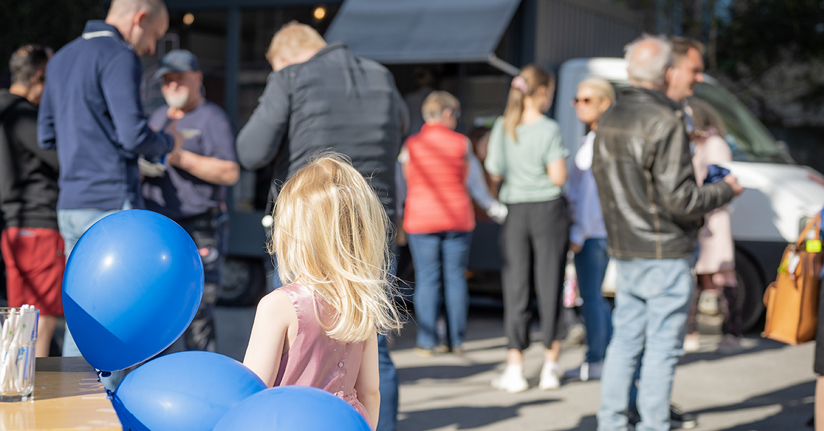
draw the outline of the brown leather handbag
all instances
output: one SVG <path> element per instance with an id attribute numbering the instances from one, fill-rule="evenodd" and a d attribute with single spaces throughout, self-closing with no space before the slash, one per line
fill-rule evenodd
<path id="1" fill-rule="evenodd" d="M 764 295 L 764 303 L 767 309 L 766 324 L 762 336 L 778 341 L 794 345 L 815 340 L 818 316 L 819 280 L 824 258 L 821 248 L 820 233 L 821 218 L 818 214 L 805 227 L 796 243 L 788 245 L 781 260 L 776 281 L 770 284 Z"/>

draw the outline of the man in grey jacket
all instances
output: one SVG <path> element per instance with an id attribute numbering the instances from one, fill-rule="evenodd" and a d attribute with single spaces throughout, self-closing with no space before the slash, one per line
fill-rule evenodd
<path id="1" fill-rule="evenodd" d="M 382 202 L 392 224 L 396 222 L 395 162 L 409 122 L 409 115 L 404 102 L 397 90 L 391 73 L 378 63 L 354 56 L 343 44 L 327 45 L 321 36 L 309 26 L 292 22 L 276 32 L 266 56 L 275 70 L 268 78 L 266 87 L 252 116 L 236 138 L 239 163 L 246 169 L 256 169 L 274 162 L 274 175 L 271 181 L 268 212 L 271 208 L 280 185 L 306 163 L 307 159 L 319 151 L 330 148 L 351 158 L 354 167 L 366 177 Z M 381 404 L 378 431 L 395 430 L 398 404 L 398 384 L 395 368 L 389 355 L 386 337 L 379 336 Z"/>
<path id="2" fill-rule="evenodd" d="M 632 86 L 621 90 L 617 104 L 601 116 L 595 140 L 592 170 L 596 180 L 607 232 L 609 254 L 615 259 L 618 273 L 615 309 L 613 313 L 614 333 L 606 354 L 601 384 L 601 407 L 598 413 L 598 431 L 627 430 L 629 394 L 637 362 L 643 351 L 638 400 L 641 421 L 636 430 L 670 430 L 669 404 L 675 367 L 681 355 L 687 315 L 693 288 L 691 269 L 697 231 L 706 213 L 727 203 L 743 190 L 732 175 L 721 181 L 699 187 L 695 181 L 681 107 L 665 95 L 673 70 L 672 50 L 668 40 L 658 37 L 644 36 L 626 47 L 627 70 Z"/>
<path id="3" fill-rule="evenodd" d="M 269 198 L 276 196 L 276 181 L 290 177 L 317 151 L 330 148 L 351 158 L 355 168 L 367 177 L 384 205 L 391 220 L 395 221 L 395 161 L 408 125 L 408 112 L 389 71 L 378 63 L 354 56 L 343 44 L 327 45 L 320 35 L 311 27 L 294 22 L 286 25 L 275 35 L 267 55 L 275 71 L 268 78 L 266 87 L 252 116 L 237 137 L 237 150 L 240 164 L 247 169 L 256 169 L 275 162 L 275 172 Z"/>

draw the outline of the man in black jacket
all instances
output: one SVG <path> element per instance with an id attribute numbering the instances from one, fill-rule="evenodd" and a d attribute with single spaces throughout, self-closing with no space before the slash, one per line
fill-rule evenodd
<path id="1" fill-rule="evenodd" d="M 330 148 L 351 158 L 354 167 L 366 177 L 382 202 L 392 224 L 396 223 L 396 192 L 395 179 L 396 161 L 402 140 L 408 128 L 409 116 L 405 103 L 397 90 L 391 73 L 378 63 L 354 56 L 343 44 L 327 45 L 321 36 L 309 26 L 292 22 L 276 32 L 266 56 L 275 70 L 268 78 L 266 87 L 252 116 L 236 138 L 239 164 L 247 169 L 257 169 L 273 163 L 275 169 L 270 188 L 269 211 L 277 194 L 278 186 L 305 164 L 308 158 L 321 150 Z M 385 337 L 379 336 L 381 406 L 377 431 L 395 430 L 398 404 L 398 385 L 395 367 L 390 358 Z"/>
<path id="2" fill-rule="evenodd" d="M 10 65 L 12 84 L 9 90 L 0 90 L 0 122 L 2 129 L 0 136 L 0 198 L 6 226 L 2 233 L 2 252 L 6 265 L 8 306 L 17 307 L 29 303 L 40 310 L 39 335 L 36 346 L 36 356 L 48 356 L 50 343 L 58 318 L 62 313 L 61 287 L 65 261 L 63 254 L 63 240 L 58 231 L 56 211 L 58 164 L 55 150 L 43 150 L 37 144 L 37 109 L 44 86 L 46 65 L 52 53 L 50 49 L 35 45 L 25 45 L 11 55 Z"/>
<path id="3" fill-rule="evenodd" d="M 616 260 L 618 275 L 615 309 L 613 313 L 614 333 L 607 351 L 601 383 L 601 408 L 598 414 L 598 431 L 627 429 L 628 396 L 637 362 L 643 351 L 638 401 L 641 420 L 637 427 L 646 430 L 670 430 L 669 404 L 675 367 L 682 350 L 686 319 L 693 288 L 691 269 L 697 233 L 706 213 L 727 203 L 743 190 L 732 175 L 721 181 L 699 187 L 695 182 L 688 139 L 680 106 L 666 96 L 667 84 L 673 70 L 672 50 L 668 40 L 658 37 L 644 36 L 626 47 L 626 58 L 631 87 L 623 89 L 617 103 L 601 117 L 595 140 L 592 170 L 596 181 L 607 231 L 609 254 Z"/>

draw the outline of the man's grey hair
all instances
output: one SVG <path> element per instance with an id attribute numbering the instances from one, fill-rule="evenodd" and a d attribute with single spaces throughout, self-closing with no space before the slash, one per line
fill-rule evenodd
<path id="1" fill-rule="evenodd" d="M 625 59 L 627 63 L 627 69 L 630 81 L 635 84 L 660 88 L 666 85 L 665 81 L 667 70 L 673 66 L 672 46 L 664 36 L 654 36 L 645 34 L 634 41 L 625 46 Z"/>

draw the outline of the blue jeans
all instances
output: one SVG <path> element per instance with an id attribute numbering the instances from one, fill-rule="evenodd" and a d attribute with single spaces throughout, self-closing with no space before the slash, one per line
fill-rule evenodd
<path id="1" fill-rule="evenodd" d="M 377 426 L 376 431 L 395 431 L 397 427 L 397 417 L 399 402 L 399 383 L 395 366 L 389 354 L 389 349 L 386 337 L 379 334 L 378 339 L 379 369 L 379 378 L 380 376 L 379 390 L 381 397 L 379 412 L 379 420 Z"/>
<path id="2" fill-rule="evenodd" d="M 606 238 L 592 238 L 586 240 L 581 251 L 574 256 L 579 290 L 584 303 L 581 307 L 586 329 L 586 339 L 588 347 L 585 359 L 588 363 L 600 362 L 604 359 L 607 347 L 612 334 L 611 315 L 611 308 L 602 294 L 601 289 L 609 259 Z"/>
<path id="3" fill-rule="evenodd" d="M 57 213 L 59 231 L 64 240 L 64 253 L 67 260 L 76 244 L 85 231 L 102 218 L 119 211 L 131 209 L 131 205 L 128 200 L 124 202 L 122 210 L 71 209 L 69 210 L 58 210 Z M 64 335 L 62 354 L 65 357 L 73 357 L 82 356 L 69 330 L 68 325 L 66 325 Z M 105 388 L 113 392 L 121 379 L 125 376 L 125 372 L 115 372 L 109 377 L 105 377 L 101 380 Z"/>
<path id="4" fill-rule="evenodd" d="M 443 270 L 444 292 L 446 303 L 447 321 L 450 345 L 454 348 L 463 344 L 467 322 L 468 302 L 468 292 L 465 274 L 468 262 L 471 232 L 450 231 L 428 234 L 408 234 L 408 240 L 415 270 L 415 286 L 413 300 L 417 323 L 417 346 L 426 349 L 434 349 L 437 344 L 437 321 L 440 308 L 440 290 Z"/>
<path id="5" fill-rule="evenodd" d="M 636 365 L 643 353 L 638 394 L 638 409 L 642 419 L 635 429 L 639 431 L 670 430 L 669 405 L 675 368 L 679 358 L 684 353 L 682 348 L 690 302 L 694 288 L 690 262 L 687 258 L 662 260 L 644 259 L 629 260 L 616 259 L 617 276 L 616 306 L 613 312 L 613 337 L 608 347 L 601 379 L 601 407 L 597 415 L 599 431 L 627 431 L 627 414 L 630 388 L 633 384 Z"/>

